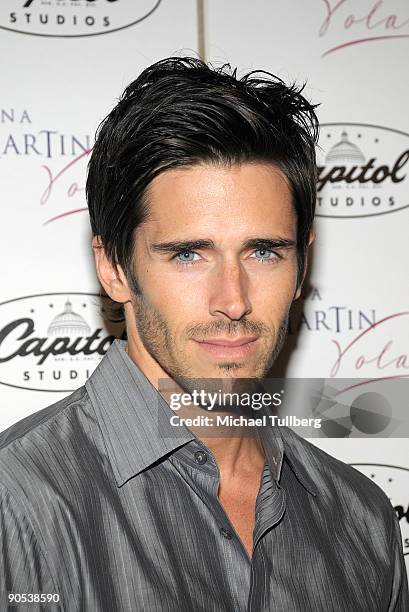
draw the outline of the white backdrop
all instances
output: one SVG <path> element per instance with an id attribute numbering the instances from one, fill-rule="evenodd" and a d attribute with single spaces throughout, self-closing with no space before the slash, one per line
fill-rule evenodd
<path id="1" fill-rule="evenodd" d="M 301 377 L 380 379 L 408 375 L 409 304 L 408 263 L 409 167 L 409 131 L 407 62 L 409 47 L 409 4 L 404 0 L 203 0 L 2 0 L 0 8 L 0 52 L 2 58 L 0 116 L 1 237 L 0 342 L 0 429 L 65 396 L 86 380 L 120 328 L 106 330 L 101 314 L 90 244 L 91 237 L 84 193 L 86 163 L 96 127 L 113 105 L 125 86 L 148 64 L 171 54 L 198 54 L 216 64 L 228 61 L 242 72 L 265 68 L 288 81 L 307 81 L 305 95 L 321 105 L 317 111 L 322 125 L 319 158 L 321 178 L 315 226 L 317 236 L 303 298 L 292 317 L 288 347 L 281 358 L 288 376 Z M 321 437 L 311 441 L 361 470 L 386 490 L 400 518 L 405 553 L 409 554 L 409 456 L 406 438 L 384 438 L 381 434 L 335 439 Z M 70 337 L 69 347 L 57 339 Z"/>

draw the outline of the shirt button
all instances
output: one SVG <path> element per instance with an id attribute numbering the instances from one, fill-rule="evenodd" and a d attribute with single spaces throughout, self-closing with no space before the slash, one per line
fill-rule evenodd
<path id="1" fill-rule="evenodd" d="M 207 454 L 203 451 L 196 451 L 194 454 L 194 456 L 196 463 L 201 464 L 203 464 L 207 462 Z"/>
<path id="2" fill-rule="evenodd" d="M 232 534 L 228 530 L 223 527 L 221 527 L 220 530 L 221 535 L 227 539 L 232 539 Z"/>

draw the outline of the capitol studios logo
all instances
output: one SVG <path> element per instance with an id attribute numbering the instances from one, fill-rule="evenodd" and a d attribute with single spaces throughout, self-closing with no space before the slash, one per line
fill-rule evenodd
<path id="1" fill-rule="evenodd" d="M 162 0 L 1 0 L 0 7 L 0 28 L 19 33 L 38 36 L 59 37 L 80 37 L 98 35 L 121 30 L 141 22 L 151 16 L 156 11 Z"/>
<path id="2" fill-rule="evenodd" d="M 370 463 L 352 463 L 351 465 L 376 483 L 388 496 L 399 520 L 399 523 L 402 534 L 403 550 L 404 555 L 409 555 L 409 469 L 400 466 Z"/>
<path id="3" fill-rule="evenodd" d="M 317 186 L 317 217 L 345 218 L 366 217 L 395 212 L 409 207 L 409 134 L 398 130 L 372 125 L 352 123 L 329 123 L 321 125 L 320 148 L 318 155 L 319 176 Z"/>
<path id="4" fill-rule="evenodd" d="M 0 384 L 23 389 L 57 392 L 71 392 L 84 384 L 107 351 L 116 337 L 124 337 L 123 322 L 116 323 L 109 320 L 110 306 L 109 298 L 94 294 L 70 292 L 72 293 L 51 293 L 22 297 L 0 303 Z"/>

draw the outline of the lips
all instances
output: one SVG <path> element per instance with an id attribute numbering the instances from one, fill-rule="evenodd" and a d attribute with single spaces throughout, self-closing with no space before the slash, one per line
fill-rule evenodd
<path id="1" fill-rule="evenodd" d="M 254 350 L 257 345 L 258 337 L 241 337 L 234 340 L 219 338 L 211 338 L 201 341 L 196 341 L 198 346 L 209 356 L 219 358 L 225 358 L 227 359 L 232 358 L 239 359 L 244 358 L 250 354 Z"/>
<path id="2" fill-rule="evenodd" d="M 206 344 L 210 344 L 218 346 L 235 347 L 244 345 L 254 341 L 258 338 L 256 337 L 244 337 L 233 340 L 216 338 L 214 339 L 207 339 L 199 342 Z"/>

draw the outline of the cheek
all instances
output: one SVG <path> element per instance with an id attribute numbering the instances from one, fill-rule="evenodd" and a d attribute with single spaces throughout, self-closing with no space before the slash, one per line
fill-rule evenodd
<path id="1" fill-rule="evenodd" d="M 265 291 L 262 296 L 258 296 L 258 299 L 253 300 L 252 303 L 253 310 L 250 318 L 262 320 L 268 325 L 274 324 L 275 326 L 282 319 L 284 315 L 289 309 L 291 305 L 291 297 L 286 293 L 279 292 L 273 289 L 269 291 Z"/>
<path id="2" fill-rule="evenodd" d="M 169 321 L 175 322 L 177 326 L 180 321 L 184 322 L 202 317 L 207 304 L 206 283 L 203 278 L 198 282 L 196 281 L 184 271 L 165 274 L 160 270 L 151 269 L 147 269 L 141 283 L 145 299 Z"/>
<path id="3" fill-rule="evenodd" d="M 261 313 L 275 313 L 279 314 L 288 309 L 291 305 L 296 288 L 297 271 L 294 265 L 289 264 L 281 268 L 267 273 L 260 274 L 252 279 L 251 285 L 252 303 L 254 308 Z"/>

